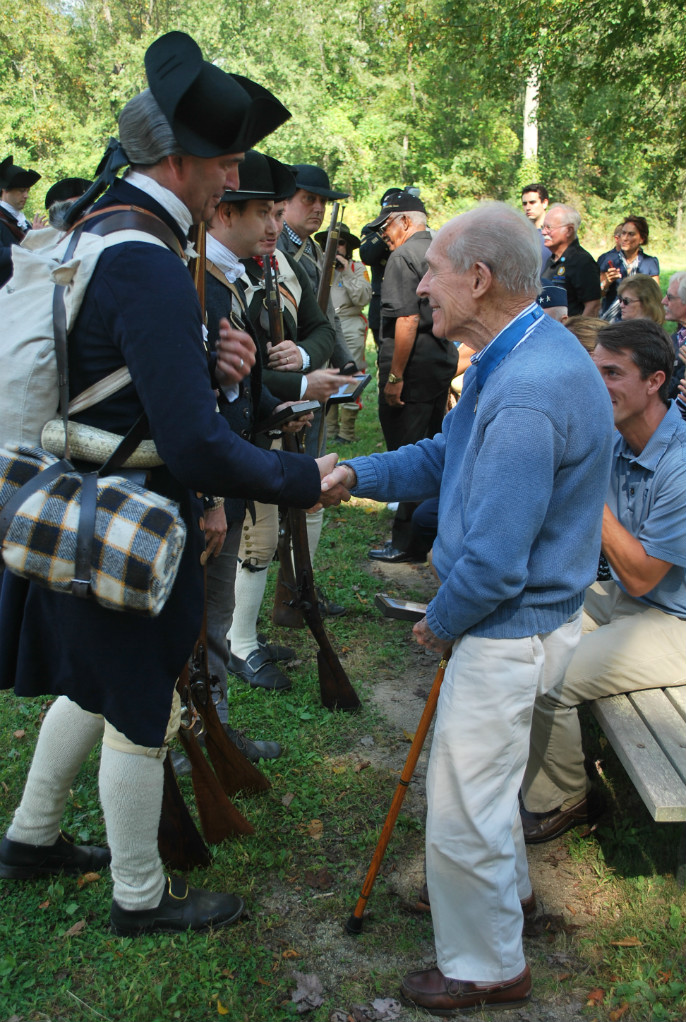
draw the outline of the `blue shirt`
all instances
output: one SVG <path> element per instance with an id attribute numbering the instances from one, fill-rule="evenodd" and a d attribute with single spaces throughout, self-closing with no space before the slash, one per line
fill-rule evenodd
<path id="1" fill-rule="evenodd" d="M 637 455 L 632 452 L 622 436 L 618 434 L 615 443 L 607 503 L 622 525 L 640 541 L 646 553 L 674 565 L 657 585 L 638 600 L 643 603 L 686 620 L 686 424 L 672 401 L 665 416 L 642 451 Z M 613 578 L 621 584 L 613 570 Z"/>

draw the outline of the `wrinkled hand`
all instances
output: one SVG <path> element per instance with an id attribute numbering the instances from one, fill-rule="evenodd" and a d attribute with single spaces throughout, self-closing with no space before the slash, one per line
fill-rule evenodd
<path id="1" fill-rule="evenodd" d="M 34 230 L 45 228 L 49 223 L 48 217 L 46 213 L 37 212 L 33 217 L 32 226 Z"/>
<path id="2" fill-rule="evenodd" d="M 384 398 L 387 404 L 393 407 L 403 407 L 404 403 L 401 399 L 403 384 L 402 382 L 394 384 L 387 382 L 384 387 Z"/>
<path id="3" fill-rule="evenodd" d="M 416 641 L 420 644 L 438 653 L 442 656 L 450 650 L 453 642 L 440 639 L 436 636 L 428 625 L 426 616 L 425 616 L 413 626 L 413 631 Z"/>
<path id="4" fill-rule="evenodd" d="M 268 368 L 273 370 L 288 371 L 301 371 L 303 366 L 302 354 L 295 343 L 291 340 L 286 340 L 276 345 L 267 344 L 268 358 Z"/>
<path id="5" fill-rule="evenodd" d="M 350 501 L 350 491 L 357 482 L 356 472 L 348 465 L 336 465 L 338 454 L 333 454 L 317 460 L 322 481 L 322 489 L 319 502 L 316 506 L 315 510 L 321 507 L 336 506 L 342 502 Z"/>
<path id="6" fill-rule="evenodd" d="M 256 355 L 254 342 L 248 333 L 234 329 L 226 318 L 222 318 L 219 323 L 219 336 L 216 343 L 217 359 L 217 375 L 223 382 L 238 383 L 248 374 L 255 363 Z"/>
<path id="7" fill-rule="evenodd" d="M 216 556 L 221 552 L 226 537 L 228 525 L 223 505 L 219 507 L 209 510 L 204 513 L 204 526 L 206 549 L 207 557 Z"/>
<path id="8" fill-rule="evenodd" d="M 682 380 L 679 384 L 678 391 L 680 397 L 682 401 L 686 402 L 686 380 Z"/>
<path id="9" fill-rule="evenodd" d="M 324 403 L 341 386 L 340 374 L 338 369 L 320 369 L 307 374 L 306 378 L 307 382 L 307 388 L 303 396 L 309 400 L 316 400 Z"/>

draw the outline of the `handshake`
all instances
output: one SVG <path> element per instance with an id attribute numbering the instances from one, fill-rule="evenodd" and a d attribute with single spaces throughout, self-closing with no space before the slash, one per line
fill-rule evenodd
<path id="1" fill-rule="evenodd" d="M 350 501 L 350 491 L 357 483 L 356 473 L 350 466 L 345 464 L 337 465 L 338 455 L 334 453 L 316 459 L 320 474 L 321 484 L 321 491 L 318 503 L 309 511 L 313 512 L 322 508 L 339 505 L 343 501 Z"/>

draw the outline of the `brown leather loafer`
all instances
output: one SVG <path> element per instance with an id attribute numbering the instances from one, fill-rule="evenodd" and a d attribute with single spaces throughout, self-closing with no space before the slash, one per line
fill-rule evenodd
<path id="1" fill-rule="evenodd" d="M 604 803 L 598 793 L 591 791 L 587 796 L 571 807 L 567 809 L 558 808 L 547 813 L 540 813 L 530 812 L 520 805 L 520 812 L 526 844 L 544 843 L 558 837 L 577 826 L 584 824 L 590 825 L 596 821 L 602 814 L 604 810 Z"/>
<path id="2" fill-rule="evenodd" d="M 533 891 L 530 896 L 520 901 L 525 922 L 531 918 L 536 914 L 537 908 L 535 893 Z M 415 907 L 417 911 L 424 912 L 430 912 L 430 902 L 429 898 L 428 885 L 425 883 L 420 889 Z"/>
<path id="3" fill-rule="evenodd" d="M 474 983 L 446 977 L 437 967 L 409 973 L 401 984 L 401 995 L 406 1001 L 424 1008 L 433 1014 L 443 1016 L 472 1011 L 485 1007 L 496 1009 L 509 1009 L 519 1007 L 528 1002 L 531 992 L 531 975 L 528 965 L 519 975 L 506 982 L 486 985 L 478 985 Z"/>

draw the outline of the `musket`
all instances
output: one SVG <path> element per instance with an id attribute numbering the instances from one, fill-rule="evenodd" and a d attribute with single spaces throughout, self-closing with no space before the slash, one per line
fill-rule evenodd
<path id="1" fill-rule="evenodd" d="M 210 853 L 195 825 L 184 799 L 180 791 L 169 755 L 164 758 L 164 782 L 162 807 L 158 832 L 158 846 L 161 859 L 168 868 L 184 872 L 199 866 L 206 867 L 212 862 Z"/>
<path id="2" fill-rule="evenodd" d="M 333 202 L 330 225 L 328 230 L 321 276 L 317 293 L 317 300 L 320 310 L 327 316 L 329 299 L 332 286 L 339 240 L 341 231 L 343 214 L 345 207 L 340 207 L 339 202 Z"/>
<path id="3" fill-rule="evenodd" d="M 291 604 L 299 609 L 319 646 L 317 654 L 318 672 L 322 705 L 326 708 L 353 711 L 360 708 L 361 703 L 332 645 L 322 621 L 314 580 L 308 542 L 306 512 L 296 508 L 289 508 L 288 513 L 293 541 L 293 551 L 296 585 Z M 299 441 L 294 435 L 285 433 L 283 440 L 284 449 L 293 453 L 301 453 Z"/>
<path id="4" fill-rule="evenodd" d="M 279 528 L 277 548 L 279 567 L 272 613 L 272 620 L 274 624 L 284 627 L 299 629 L 305 628 L 305 622 L 301 613 L 292 603 L 295 586 L 295 579 L 291 554 L 291 535 L 287 509 L 279 508 Z M 270 342 L 273 346 L 284 340 L 283 317 L 277 279 L 269 256 L 265 256 L 263 261 L 265 294 L 264 303 L 268 318 Z"/>

